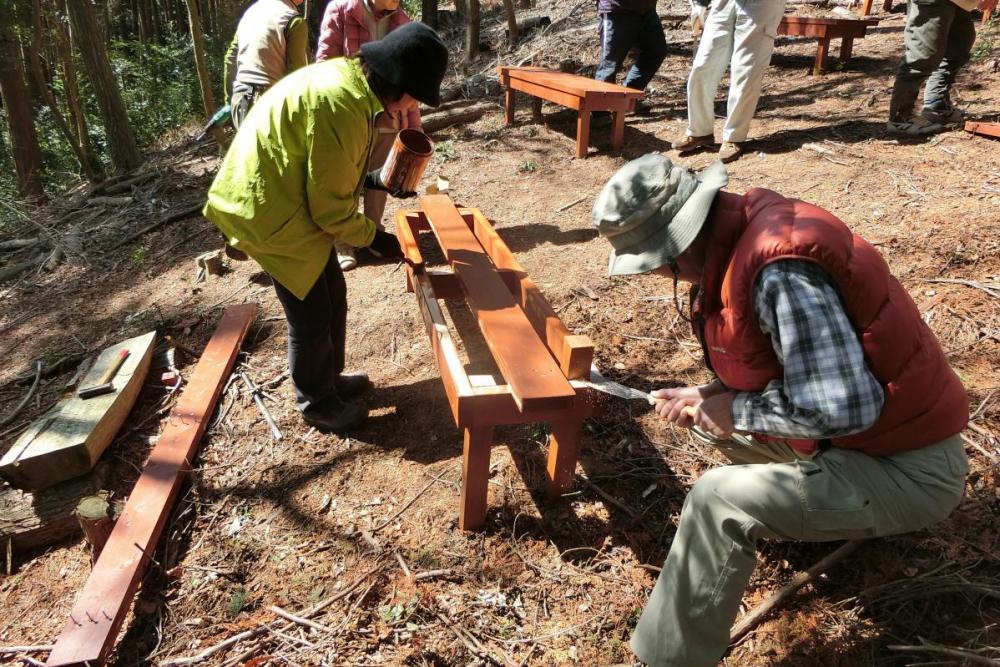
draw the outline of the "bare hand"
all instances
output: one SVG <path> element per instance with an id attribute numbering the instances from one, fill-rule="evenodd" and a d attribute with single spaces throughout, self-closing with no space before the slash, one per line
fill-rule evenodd
<path id="1" fill-rule="evenodd" d="M 733 424 L 732 411 L 733 393 L 729 391 L 709 397 L 700 402 L 693 416 L 693 423 L 709 434 L 720 439 L 728 439 L 732 434 L 734 429 Z"/>
<path id="2" fill-rule="evenodd" d="M 663 418 L 680 427 L 689 428 L 695 423 L 694 418 L 695 409 L 706 399 L 726 391 L 725 387 L 719 382 L 714 382 L 710 384 L 692 387 L 658 389 L 650 393 L 653 399 L 654 410 Z"/>

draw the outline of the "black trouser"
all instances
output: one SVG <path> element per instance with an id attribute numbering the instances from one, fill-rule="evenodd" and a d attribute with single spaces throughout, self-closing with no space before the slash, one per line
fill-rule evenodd
<path id="1" fill-rule="evenodd" d="M 304 299 L 300 300 L 279 283 L 274 281 L 275 290 L 285 312 L 288 328 L 288 358 L 291 377 L 295 388 L 299 410 L 304 413 L 314 409 L 322 409 L 339 400 L 335 383 L 336 377 L 343 372 L 345 364 L 346 325 L 347 312 L 346 283 L 335 252 L 331 253 L 325 269 Z"/>
<path id="2" fill-rule="evenodd" d="M 664 31 L 658 13 L 653 9 L 643 14 L 621 13 L 600 14 L 599 34 L 601 41 L 601 53 L 594 79 L 615 84 L 617 74 L 630 50 L 635 46 L 640 52 L 625 78 L 624 86 L 635 89 L 644 90 L 659 68 L 668 53 Z"/>

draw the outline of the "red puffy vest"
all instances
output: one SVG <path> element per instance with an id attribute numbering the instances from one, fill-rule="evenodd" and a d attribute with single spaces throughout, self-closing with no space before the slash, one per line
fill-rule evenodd
<path id="1" fill-rule="evenodd" d="M 757 391 L 784 375 L 769 338 L 760 330 L 753 303 L 753 289 L 760 270 L 770 262 L 791 258 L 817 262 L 832 278 L 841 296 L 845 311 L 859 335 L 869 369 L 882 386 L 886 397 L 880 417 L 870 429 L 854 435 L 832 439 L 831 445 L 857 449 L 872 455 L 882 456 L 923 447 L 960 432 L 968 422 L 969 401 L 963 386 L 949 364 L 936 338 L 921 318 L 917 307 L 900 283 L 892 276 L 881 254 L 828 211 L 798 200 L 789 199 L 769 190 L 753 189 L 743 196 L 720 191 L 710 214 L 710 236 L 700 294 L 695 310 L 696 324 L 711 367 L 726 387 L 743 391 Z"/>

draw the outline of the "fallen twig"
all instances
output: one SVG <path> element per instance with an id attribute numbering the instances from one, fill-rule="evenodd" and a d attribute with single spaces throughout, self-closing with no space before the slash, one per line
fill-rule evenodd
<path id="1" fill-rule="evenodd" d="M 920 278 L 920 282 L 951 284 L 963 285 L 972 288 L 981 290 L 994 297 L 1000 298 L 1000 289 L 996 287 L 979 282 L 967 279 L 935 278 Z"/>
<path id="2" fill-rule="evenodd" d="M 587 197 L 583 196 L 573 201 L 558 208 L 556 212 L 563 212 L 584 201 Z"/>
<path id="3" fill-rule="evenodd" d="M 989 665 L 995 667 L 1000 666 L 1000 659 L 996 659 L 978 654 L 971 651 L 959 649 L 959 648 L 930 643 L 920 637 L 921 645 L 889 645 L 888 648 L 893 651 L 910 652 L 925 652 L 943 655 L 978 664 Z"/>
<path id="4" fill-rule="evenodd" d="M 422 581 L 429 580 L 441 577 L 447 577 L 452 575 L 452 569 L 437 569 L 435 570 L 431 570 L 418 573 L 413 577 L 414 581 Z"/>
<path id="5" fill-rule="evenodd" d="M 418 492 L 405 504 L 391 516 L 378 525 L 372 528 L 370 532 L 373 534 L 383 529 L 415 503 L 435 482 L 439 481 L 446 471 L 435 477 Z"/>
<path id="6" fill-rule="evenodd" d="M 477 655 L 481 658 L 506 667 L 516 667 L 518 664 L 499 648 L 494 646 L 494 650 L 500 655 L 496 655 L 473 635 L 472 633 L 459 627 L 457 623 L 444 612 L 437 612 L 436 615 L 445 625 L 466 647 L 473 655 Z"/>
<path id="7" fill-rule="evenodd" d="M 329 633 L 334 633 L 333 629 L 329 627 L 300 616 L 292 614 L 277 606 L 270 606 L 268 609 L 279 616 L 296 624 Z"/>
<path id="8" fill-rule="evenodd" d="M 15 407 L 13 411 L 0 421 L 0 427 L 3 427 L 13 421 L 19 413 L 27 404 L 34 394 L 40 382 L 43 366 L 42 361 L 37 361 L 35 373 L 33 382 L 27 393 L 20 403 Z"/>
<path id="9" fill-rule="evenodd" d="M 109 247 L 108 250 L 114 250 L 127 244 L 139 238 L 147 233 L 167 224 L 174 222 L 199 214 L 204 204 L 200 203 L 169 215 L 136 231 Z"/>
<path id="10" fill-rule="evenodd" d="M 48 652 L 52 650 L 53 645 L 35 645 L 33 646 L 0 646 L 0 655 L 5 655 L 21 653 L 31 653 Z"/>
<path id="11" fill-rule="evenodd" d="M 584 485 L 596 493 L 602 498 L 625 512 L 632 519 L 638 519 L 642 514 L 623 502 L 615 498 L 582 475 L 577 475 Z"/>
<path id="12" fill-rule="evenodd" d="M 752 630 L 772 611 L 780 606 L 797 591 L 859 548 L 866 540 L 852 540 L 845 543 L 804 572 L 797 573 L 790 582 L 777 592 L 766 599 L 745 616 L 731 631 L 730 640 L 731 645 L 738 642 Z"/>

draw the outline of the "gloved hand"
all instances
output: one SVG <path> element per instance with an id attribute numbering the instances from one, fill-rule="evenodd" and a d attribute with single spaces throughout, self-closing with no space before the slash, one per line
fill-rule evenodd
<path id="1" fill-rule="evenodd" d="M 380 230 L 376 230 L 373 240 L 368 248 L 375 254 L 384 258 L 403 258 L 403 252 L 396 236 L 387 232 Z"/>
<path id="2" fill-rule="evenodd" d="M 366 174 L 363 184 L 366 189 L 380 190 L 387 192 L 396 198 L 404 199 L 414 197 L 418 194 L 412 191 L 390 190 L 381 179 L 381 169 L 375 169 Z"/>
<path id="3" fill-rule="evenodd" d="M 690 20 L 692 33 L 696 38 L 701 34 L 708 14 L 709 4 L 702 4 L 696 0 L 689 0 L 691 11 L 691 15 Z"/>

